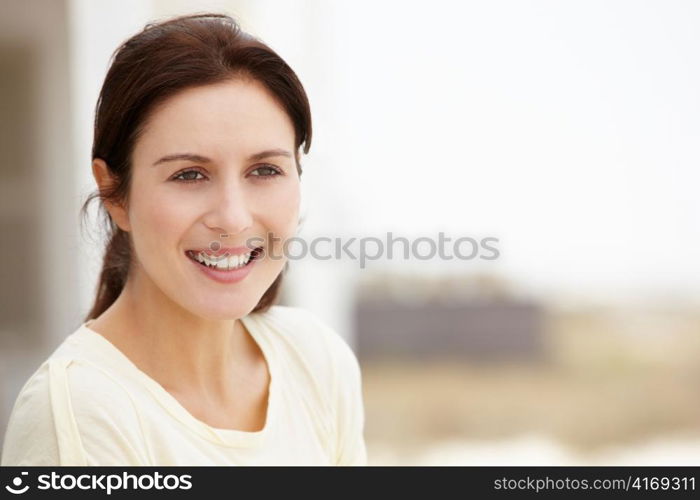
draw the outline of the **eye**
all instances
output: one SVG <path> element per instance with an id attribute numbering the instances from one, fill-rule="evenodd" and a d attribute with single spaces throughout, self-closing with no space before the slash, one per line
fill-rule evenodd
<path id="1" fill-rule="evenodd" d="M 180 182 L 188 182 L 186 183 L 198 182 L 204 179 L 203 175 L 199 170 L 189 169 L 191 170 L 186 170 L 179 173 L 172 178 L 174 180 Z M 201 176 L 201 178 L 197 178 L 197 175 Z"/>
<path id="2" fill-rule="evenodd" d="M 267 179 L 270 179 L 276 176 L 283 175 L 282 171 L 276 167 L 268 164 L 257 167 L 251 175 Z M 255 174 L 254 172 L 258 172 L 261 171 L 265 173 L 259 174 L 261 173 Z"/>

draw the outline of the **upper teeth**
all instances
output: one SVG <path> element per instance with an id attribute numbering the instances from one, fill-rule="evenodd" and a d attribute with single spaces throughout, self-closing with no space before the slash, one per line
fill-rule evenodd
<path id="1" fill-rule="evenodd" d="M 221 256 L 217 257 L 207 255 L 205 252 L 193 253 L 194 258 L 200 262 L 210 267 L 215 267 L 222 270 L 228 270 L 243 266 L 248 262 L 251 256 L 252 252 L 240 255 Z"/>

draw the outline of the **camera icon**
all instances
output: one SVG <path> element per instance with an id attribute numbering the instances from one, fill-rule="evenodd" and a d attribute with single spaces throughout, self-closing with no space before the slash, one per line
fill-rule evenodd
<path id="1" fill-rule="evenodd" d="M 29 489 L 29 485 L 25 485 L 24 487 L 21 487 L 22 483 L 22 476 L 27 476 L 29 472 L 21 472 L 21 475 L 16 477 L 12 480 L 12 484 L 14 487 L 7 485 L 5 487 L 8 492 L 15 494 L 23 494 Z"/>

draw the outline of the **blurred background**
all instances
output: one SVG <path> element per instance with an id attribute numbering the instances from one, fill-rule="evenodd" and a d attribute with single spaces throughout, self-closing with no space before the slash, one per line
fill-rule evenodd
<path id="1" fill-rule="evenodd" d="M 1 0 L 0 31 L 0 262 L 0 424 L 3 429 L 21 386 L 63 339 L 80 325 L 92 302 L 103 244 L 95 219 L 81 232 L 78 211 L 94 185 L 89 168 L 94 106 L 113 50 L 148 22 L 179 14 L 212 10 L 236 16 L 243 28 L 270 44 L 295 70 L 309 93 L 315 126 L 311 153 L 303 159 L 304 238 L 403 237 L 499 238 L 497 260 L 376 259 L 361 268 L 356 260 L 293 260 L 281 303 L 311 309 L 344 336 L 356 352 L 362 368 L 369 462 L 378 465 L 700 465 L 700 200 L 697 196 L 700 125 L 700 4 L 692 1 L 354 1 Z"/>

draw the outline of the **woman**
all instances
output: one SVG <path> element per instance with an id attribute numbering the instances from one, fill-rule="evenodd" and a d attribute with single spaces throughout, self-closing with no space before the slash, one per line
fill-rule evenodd
<path id="1" fill-rule="evenodd" d="M 337 333 L 304 309 L 274 305 L 286 261 L 282 244 L 297 231 L 300 197 L 299 147 L 307 154 L 311 138 L 310 108 L 303 87 L 290 67 L 269 47 L 242 31 L 231 17 L 220 15 L 190 15 L 148 25 L 116 51 L 97 102 L 92 171 L 99 189 L 83 205 L 98 197 L 106 211 L 109 237 L 95 302 L 84 323 L 55 350 L 23 387 L 12 410 L 2 454 L 2 465 L 121 465 L 366 464 L 360 367 L 351 349 Z"/>

